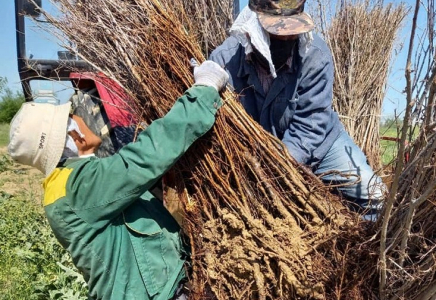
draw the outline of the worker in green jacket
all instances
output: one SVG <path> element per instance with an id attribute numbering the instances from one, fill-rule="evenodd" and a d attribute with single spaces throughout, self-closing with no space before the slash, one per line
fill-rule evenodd
<path id="1" fill-rule="evenodd" d="M 187 150 L 193 142 L 207 132 L 214 125 L 215 115 L 222 103 L 218 91 L 224 87 L 228 79 L 227 73 L 213 61 L 207 61 L 194 69 L 195 84 L 180 97 L 166 116 L 151 123 L 149 127 L 139 134 L 136 142 L 128 144 L 111 157 L 97 158 L 93 154 L 101 142 L 100 138 L 93 134 L 82 119 L 70 114 L 70 103 L 57 105 L 28 102 L 23 105 L 11 123 L 10 141 L 8 148 L 10 155 L 18 162 L 36 167 L 47 175 L 43 183 L 45 193 L 43 203 L 48 220 L 56 237 L 71 255 L 74 263 L 83 274 L 88 284 L 90 299 L 188 299 L 183 284 L 186 279 L 185 266 L 189 260 L 189 247 L 182 241 L 179 226 L 160 201 L 148 191 L 161 177 Z"/>

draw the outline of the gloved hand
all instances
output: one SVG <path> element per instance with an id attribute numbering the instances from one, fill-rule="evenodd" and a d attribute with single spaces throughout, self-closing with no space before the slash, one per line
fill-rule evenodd
<path id="1" fill-rule="evenodd" d="M 194 71 L 194 77 L 195 81 L 194 85 L 202 85 L 214 87 L 218 91 L 225 87 L 226 83 L 228 82 L 229 76 L 226 71 L 222 68 L 216 63 L 207 59 L 206 61 L 199 66 L 195 66 Z M 191 64 L 195 65 L 192 59 Z"/>

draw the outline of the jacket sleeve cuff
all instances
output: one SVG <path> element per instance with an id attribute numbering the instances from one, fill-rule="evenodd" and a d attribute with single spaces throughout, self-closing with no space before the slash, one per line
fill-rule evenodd
<path id="1" fill-rule="evenodd" d="M 290 144 L 286 144 L 287 149 L 290 154 L 297 162 L 301 164 L 305 164 L 307 163 L 309 159 L 308 155 L 303 152 L 302 151 L 297 149 L 291 145 Z"/>
<path id="2" fill-rule="evenodd" d="M 184 95 L 192 102 L 199 101 L 206 106 L 211 113 L 215 115 L 217 111 L 222 105 L 222 101 L 220 96 L 218 92 L 215 88 L 209 86 L 199 85 L 195 85 L 190 88 L 186 90 Z"/>

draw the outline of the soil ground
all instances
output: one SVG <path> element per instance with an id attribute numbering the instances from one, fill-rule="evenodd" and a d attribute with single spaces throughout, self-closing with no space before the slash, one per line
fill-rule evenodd
<path id="1" fill-rule="evenodd" d="M 39 201 L 42 199 L 43 191 L 42 186 L 43 174 L 38 170 L 31 167 L 18 164 L 13 162 L 7 153 L 7 147 L 0 147 L 0 193 L 7 195 L 13 196 L 24 192 L 32 197 L 35 201 Z"/>

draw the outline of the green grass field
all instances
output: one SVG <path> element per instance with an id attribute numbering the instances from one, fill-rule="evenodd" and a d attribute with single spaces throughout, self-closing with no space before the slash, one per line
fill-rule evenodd
<path id="1" fill-rule="evenodd" d="M 71 261 L 70 257 L 57 241 L 52 232 L 45 217 L 41 203 L 43 192 L 41 184 L 43 179 L 42 173 L 32 168 L 14 163 L 6 152 L 6 147 L 8 140 L 9 125 L 0 123 L 0 292 L 0 300 L 22 300 L 68 299 L 77 300 L 86 299 L 86 285 L 82 277 L 76 270 Z"/>
<path id="2" fill-rule="evenodd" d="M 380 149 L 382 164 L 385 166 L 391 163 L 392 161 L 396 159 L 398 150 L 398 143 L 394 141 L 380 140 Z M 396 138 L 398 137 L 398 133 L 396 128 L 392 127 L 382 127 L 380 130 L 380 136 L 392 137 Z"/>
<path id="3" fill-rule="evenodd" d="M 8 144 L 9 138 L 9 128 L 10 128 L 9 124 L 0 123 L 0 147 L 4 147 Z"/>

